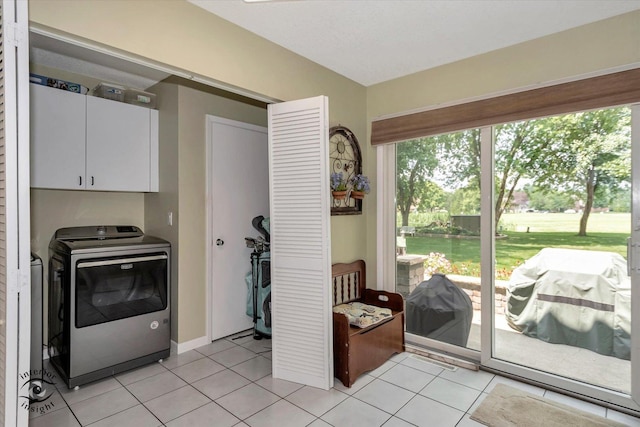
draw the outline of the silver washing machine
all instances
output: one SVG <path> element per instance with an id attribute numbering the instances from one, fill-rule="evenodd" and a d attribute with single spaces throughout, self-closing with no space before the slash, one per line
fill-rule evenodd
<path id="1" fill-rule="evenodd" d="M 136 226 L 91 226 L 58 229 L 50 242 L 49 278 L 48 345 L 50 361 L 70 388 L 168 357 L 170 352 L 170 245 L 167 241 L 145 234 Z"/>

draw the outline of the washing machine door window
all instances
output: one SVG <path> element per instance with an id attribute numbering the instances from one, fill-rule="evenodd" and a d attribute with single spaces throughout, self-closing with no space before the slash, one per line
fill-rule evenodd
<path id="1" fill-rule="evenodd" d="M 167 305 L 167 264 L 168 258 L 165 253 L 140 256 L 130 256 L 123 258 L 92 259 L 78 262 L 76 272 L 76 307 L 75 318 L 76 328 L 80 328 L 166 309 Z"/>

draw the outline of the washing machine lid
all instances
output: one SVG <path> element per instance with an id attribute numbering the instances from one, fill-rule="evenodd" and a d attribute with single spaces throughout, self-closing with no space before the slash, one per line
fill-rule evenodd
<path id="1" fill-rule="evenodd" d="M 66 241 L 85 240 L 94 240 L 115 239 L 137 237 L 142 237 L 144 234 L 141 229 L 136 226 L 126 225 L 101 225 L 97 226 L 87 226 L 63 228 L 57 230 L 53 239 Z"/>
<path id="2" fill-rule="evenodd" d="M 87 226 L 85 227 L 77 227 L 63 228 L 56 231 L 50 243 L 49 248 L 55 251 L 60 251 L 66 253 L 85 253 L 107 251 L 121 250 L 127 248 L 147 248 L 145 249 L 170 247 L 170 243 L 160 238 L 152 236 L 146 235 L 137 226 Z"/>

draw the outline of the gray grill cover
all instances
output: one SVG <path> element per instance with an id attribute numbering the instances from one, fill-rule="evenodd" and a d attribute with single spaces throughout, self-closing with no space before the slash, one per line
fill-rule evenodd
<path id="1" fill-rule="evenodd" d="M 460 346 L 466 346 L 470 331 L 473 315 L 473 308 L 471 300 L 467 294 L 442 274 L 434 274 L 430 279 L 419 284 L 406 299 L 406 328 L 407 332 Z"/>
<path id="2" fill-rule="evenodd" d="M 589 349 L 598 353 L 625 359 L 630 358 L 630 282 L 627 272 L 626 260 L 617 253 L 553 248 L 545 248 L 514 270 L 509 281 L 507 296 L 506 318 L 510 326 L 526 335 L 551 343 L 559 343 Z"/>

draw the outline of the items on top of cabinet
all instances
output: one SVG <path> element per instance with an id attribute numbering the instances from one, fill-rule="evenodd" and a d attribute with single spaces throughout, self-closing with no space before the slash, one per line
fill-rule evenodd
<path id="1" fill-rule="evenodd" d="M 83 94 L 88 94 L 88 88 L 77 83 L 67 81 L 53 78 L 46 76 L 33 73 L 30 73 L 30 82 L 36 84 L 47 86 L 76 93 Z"/>
<path id="2" fill-rule="evenodd" d="M 116 101 L 123 102 L 125 95 L 125 87 L 117 85 L 102 82 L 96 86 L 93 90 L 93 95 L 99 97 Z"/>
<path id="3" fill-rule="evenodd" d="M 102 82 L 94 87 L 91 94 L 94 96 L 102 98 L 148 108 L 155 110 L 157 102 L 156 95 L 152 93 L 111 83 Z M 89 88 L 76 83 L 33 73 L 30 73 L 30 82 L 36 84 L 64 90 L 85 95 L 89 94 Z"/>
<path id="4" fill-rule="evenodd" d="M 156 94 L 151 93 L 136 89 L 128 88 L 123 86 L 102 82 L 93 89 L 93 95 L 99 97 L 144 107 L 152 109 L 156 107 Z"/>
<path id="5" fill-rule="evenodd" d="M 156 96 L 155 94 L 135 89 L 127 88 L 125 92 L 125 97 L 124 102 L 129 104 L 136 105 L 149 108 L 156 108 Z"/>

